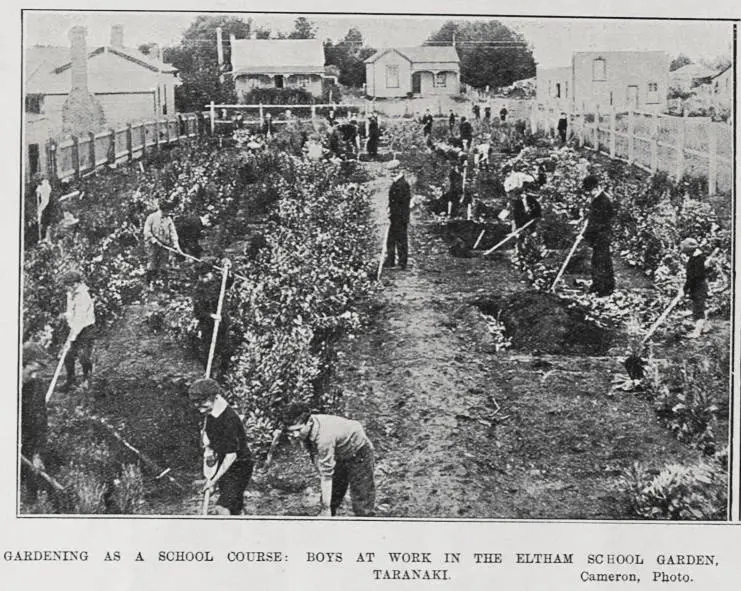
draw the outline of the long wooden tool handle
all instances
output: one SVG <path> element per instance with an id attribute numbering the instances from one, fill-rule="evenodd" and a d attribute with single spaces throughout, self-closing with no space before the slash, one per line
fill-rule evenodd
<path id="1" fill-rule="evenodd" d="M 554 281 L 549 290 L 550 292 L 554 292 L 556 286 L 561 278 L 567 267 L 576 249 L 580 243 L 583 237 L 585 231 L 589 222 L 587 220 L 578 235 L 575 241 L 559 271 Z"/>
<path id="2" fill-rule="evenodd" d="M 383 242 L 381 255 L 379 261 L 377 272 L 377 281 L 380 281 L 384 263 L 387 256 L 388 248 L 388 240 L 390 232 L 390 223 L 386 229 L 386 230 Z"/>
<path id="3" fill-rule="evenodd" d="M 486 229 L 482 229 L 473 247 L 474 251 L 477 248 L 485 233 Z"/>
<path id="4" fill-rule="evenodd" d="M 529 226 L 537 220 L 535 217 L 516 230 L 507 235 L 507 236 L 494 246 L 488 250 L 483 253 L 484 256 L 488 255 L 507 242 L 518 235 Z"/>
<path id="5" fill-rule="evenodd" d="M 60 358 L 54 373 L 53 377 L 46 394 L 45 398 L 45 402 L 48 403 L 52 395 L 57 382 L 59 377 L 67 355 L 71 346 L 71 341 L 67 340 L 64 345 L 61 353 Z"/>
<path id="6" fill-rule="evenodd" d="M 655 332 L 668 316 L 674 308 L 684 296 L 683 291 L 680 291 L 671 302 L 661 315 L 656 320 L 642 340 L 641 345 L 645 344 L 648 340 Z"/>
<path id="7" fill-rule="evenodd" d="M 25 464 L 37 474 L 43 478 L 47 482 L 55 489 L 59 491 L 64 491 L 65 487 L 52 477 L 43 470 L 35 466 L 32 461 L 25 457 L 26 456 L 21 455 L 21 461 Z"/>
<path id="8" fill-rule="evenodd" d="M 208 515 L 210 498 L 210 489 L 207 489 L 204 493 L 203 501 L 202 506 L 202 515 Z"/>
<path id="9" fill-rule="evenodd" d="M 220 326 L 223 303 L 229 271 L 230 263 L 228 259 L 226 259 L 221 285 L 219 297 L 210 346 L 209 353 L 205 375 L 206 378 L 210 378 L 211 371 L 212 367 L 213 357 L 214 356 L 218 332 Z"/>

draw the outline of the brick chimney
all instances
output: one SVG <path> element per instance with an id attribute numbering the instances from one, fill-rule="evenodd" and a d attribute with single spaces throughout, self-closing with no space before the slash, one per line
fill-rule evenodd
<path id="1" fill-rule="evenodd" d="M 110 42 L 110 46 L 120 48 L 124 47 L 124 34 L 123 25 L 117 24 L 111 26 Z"/>
<path id="2" fill-rule="evenodd" d="M 105 120 L 103 110 L 100 104 L 90 92 L 88 86 L 88 54 L 86 42 L 86 28 L 78 25 L 70 30 L 68 36 L 70 41 L 71 83 L 70 91 L 64 104 L 62 110 L 63 130 L 68 133 L 78 135 L 91 131 L 98 131 L 105 125 Z"/>

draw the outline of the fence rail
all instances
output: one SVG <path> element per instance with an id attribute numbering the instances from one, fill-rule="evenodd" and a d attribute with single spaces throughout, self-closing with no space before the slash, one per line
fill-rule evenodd
<path id="1" fill-rule="evenodd" d="M 698 117 L 682 117 L 631 110 L 602 112 L 597 108 L 589 110 L 583 108 L 569 114 L 569 134 L 577 140 L 578 145 L 587 147 L 652 173 L 663 171 L 678 180 L 686 173 L 695 176 L 705 176 L 708 180 L 708 192 L 711 197 L 718 191 L 730 191 L 733 186 L 733 126 Z M 530 118 L 531 131 L 542 131 L 556 136 L 556 126 L 560 110 L 556 107 L 533 103 Z"/>
<path id="2" fill-rule="evenodd" d="M 45 146 L 46 160 L 46 171 L 50 178 L 59 180 L 78 179 L 105 165 L 113 165 L 141 158 L 149 151 L 190 138 L 196 137 L 206 134 L 205 120 L 202 114 L 187 113 L 157 121 L 153 121 L 130 124 L 123 128 L 88 134 L 83 136 L 74 136 L 61 141 L 49 140 Z"/>

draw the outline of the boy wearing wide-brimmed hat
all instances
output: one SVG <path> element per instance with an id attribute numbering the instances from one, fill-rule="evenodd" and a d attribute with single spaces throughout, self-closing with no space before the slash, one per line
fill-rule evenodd
<path id="1" fill-rule="evenodd" d="M 688 338 L 696 338 L 701 335 L 706 323 L 706 301 L 708 294 L 706 267 L 706 256 L 695 238 L 686 238 L 681 242 L 680 247 L 681 252 L 688 257 L 686 265 L 686 275 L 684 287 L 684 293 L 692 300 L 692 312 L 695 323 L 694 330 L 688 334 Z"/>

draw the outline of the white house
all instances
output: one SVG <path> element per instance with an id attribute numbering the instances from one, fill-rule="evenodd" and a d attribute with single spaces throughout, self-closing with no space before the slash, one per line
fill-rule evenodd
<path id="1" fill-rule="evenodd" d="M 255 88 L 302 88 L 316 97 L 322 96 L 322 82 L 325 77 L 325 58 L 322 41 L 315 39 L 298 40 L 288 39 L 254 39 L 238 40 L 232 36 L 230 40 L 231 52 L 232 75 L 239 100 L 243 102 L 244 96 Z"/>
<path id="2" fill-rule="evenodd" d="M 669 73 L 670 87 L 682 92 L 688 92 L 697 86 L 706 82 L 717 73 L 713 70 L 708 68 L 700 64 L 688 64 Z"/>
<path id="3" fill-rule="evenodd" d="M 460 61 L 456 49 L 451 46 L 422 46 L 383 49 L 365 60 L 366 70 L 366 94 L 371 97 L 380 98 L 419 96 L 455 95 L 460 94 Z"/>
<path id="4" fill-rule="evenodd" d="M 605 52 L 574 52 L 570 67 L 537 70 L 538 87 L 537 94 L 538 102 L 566 111 L 581 108 L 593 109 L 594 107 L 623 109 L 628 108 L 650 111 L 662 111 L 666 108 L 669 83 L 669 55 L 664 51 L 609 51 Z"/>

